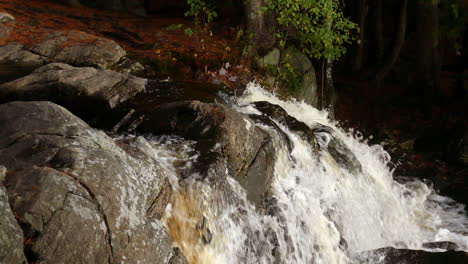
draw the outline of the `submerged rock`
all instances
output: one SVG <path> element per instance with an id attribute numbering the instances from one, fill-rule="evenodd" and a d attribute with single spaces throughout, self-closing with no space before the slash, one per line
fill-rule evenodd
<path id="1" fill-rule="evenodd" d="M 6 192 L 9 198 L 9 205 L 13 210 L 23 230 L 25 239 L 25 252 L 29 262 L 56 263 L 167 263 L 172 255 L 172 242 L 165 228 L 155 214 L 148 214 L 152 205 L 158 204 L 159 195 L 167 182 L 159 164 L 152 156 L 147 154 L 143 149 L 148 142 L 141 138 L 125 141 L 112 139 L 102 132 L 95 130 L 63 108 L 50 102 L 14 102 L 0 105 L 0 150 L 0 164 L 4 164 L 8 170 L 5 180 Z M 6 256 L 21 260 L 21 256 L 16 249 L 21 238 L 21 231 L 12 224 L 8 242 L 13 246 L 1 247 L 0 253 L 5 247 L 8 252 Z M 13 214 L 7 210 L 2 210 L 0 217 L 13 218 Z M 0 201 L 6 200 L 2 196 Z"/>
<path id="2" fill-rule="evenodd" d="M 360 258 L 361 262 L 358 261 L 357 263 L 367 263 L 390 264 L 398 263 L 425 264 L 443 264 L 447 263 L 454 264 L 462 264 L 467 263 L 468 259 L 467 253 L 462 251 L 431 252 L 419 250 L 397 249 L 389 247 L 375 250 L 363 254 Z"/>
<path id="3" fill-rule="evenodd" d="M 60 63 L 51 63 L 40 68 L 25 77 L 0 85 L 0 101 L 27 100 L 48 100 L 62 105 L 73 111 L 86 114 L 113 108 L 138 93 L 144 91 L 147 80 L 130 75 L 96 69 L 88 67 L 73 67 L 69 65 Z"/>

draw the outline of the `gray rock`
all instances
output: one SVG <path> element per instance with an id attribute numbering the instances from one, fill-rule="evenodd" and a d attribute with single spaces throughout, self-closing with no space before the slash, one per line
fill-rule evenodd
<path id="1" fill-rule="evenodd" d="M 48 59 L 42 56 L 33 53 L 25 49 L 24 45 L 11 43 L 6 45 L 0 46 L 0 64 L 10 64 L 26 66 L 31 66 L 38 67 L 44 65 Z"/>
<path id="2" fill-rule="evenodd" d="M 4 166 L 0 166 L 0 263 L 27 263 L 23 251 L 23 235 L 20 227 L 17 222 L 15 218 L 8 202 L 8 197 L 5 189 L 3 185 L 3 180 L 6 175 L 6 169 Z"/>
<path id="3" fill-rule="evenodd" d="M 120 103 L 125 101 L 140 92 L 144 91 L 147 80 L 130 75 L 124 74 L 87 67 L 73 67 L 69 65 L 60 63 L 51 63 L 36 70 L 32 73 L 22 78 L 0 85 L 0 100 L 6 101 L 19 100 L 49 100 L 63 105 L 72 110 L 78 110 L 89 107 L 96 110 L 104 110 L 108 108 L 113 108 Z"/>
<path id="4" fill-rule="evenodd" d="M 303 75 L 303 79 L 301 84 L 300 89 L 294 97 L 299 101 L 303 101 L 308 104 L 314 107 L 318 107 L 318 102 L 317 85 L 315 71 L 313 67 L 311 67 L 311 69 Z"/>
<path id="5" fill-rule="evenodd" d="M 63 108 L 50 102 L 14 102 L 0 105 L 0 164 L 4 164 L 10 172 L 6 177 L 7 192 L 10 198 L 10 205 L 17 214 L 28 242 L 25 248 L 29 262 L 45 263 L 167 263 L 172 255 L 172 242 L 165 228 L 157 218 L 147 214 L 152 205 L 158 203 L 158 198 L 166 181 L 159 164 L 144 149 L 149 143 L 143 138 L 124 140 L 112 139 L 102 132 L 95 130 Z M 1 211 L 0 217 L 11 215 Z M 8 248 L 10 255 L 15 252 Z"/>
<path id="6" fill-rule="evenodd" d="M 126 56 L 126 53 L 117 43 L 112 40 L 102 38 L 79 31 L 59 31 L 49 35 L 47 38 L 32 48 L 33 52 L 42 56 L 46 57 L 55 62 L 62 62 L 77 66 L 94 66 L 107 69 L 118 63 L 122 57 Z"/>
<path id="7" fill-rule="evenodd" d="M 247 195 L 250 200 L 257 204 L 261 202 L 263 196 L 268 188 L 273 174 L 274 156 L 274 150 L 272 146 L 272 139 L 268 133 L 256 125 L 252 119 L 222 105 L 214 103 L 202 103 L 198 101 L 184 101 L 164 104 L 150 108 L 136 109 L 137 114 L 132 115 L 133 121 L 127 122 L 130 124 L 144 116 L 142 121 L 136 129 L 139 133 L 166 134 L 175 134 L 190 140 L 196 140 L 195 148 L 201 153 L 199 158 L 194 164 L 194 168 L 202 177 L 215 182 L 223 182 L 227 170 L 247 191 Z"/>
<path id="8" fill-rule="evenodd" d="M 310 71 L 312 67 L 312 64 L 309 58 L 304 54 L 295 48 L 291 47 L 286 50 L 282 56 L 281 60 L 291 64 L 294 70 L 301 74 L 304 74 Z"/>
<path id="9" fill-rule="evenodd" d="M 126 57 L 125 57 L 121 59 L 119 63 L 111 69 L 120 73 L 129 74 L 138 74 L 142 73 L 145 69 L 145 67 L 140 63 L 132 60 Z"/>
<path id="10" fill-rule="evenodd" d="M 0 12 L 0 23 L 13 23 L 15 22 L 15 18 L 10 14 L 2 12 Z"/>
<path id="11" fill-rule="evenodd" d="M 269 66 L 273 66 L 275 67 L 279 65 L 280 60 L 280 56 L 281 54 L 279 49 L 275 48 L 272 50 L 267 54 L 263 57 L 259 59 L 258 63 L 259 67 L 264 68 L 268 67 Z"/>

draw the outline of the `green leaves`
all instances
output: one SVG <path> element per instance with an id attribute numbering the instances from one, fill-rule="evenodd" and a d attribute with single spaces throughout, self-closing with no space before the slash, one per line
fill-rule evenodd
<path id="1" fill-rule="evenodd" d="M 185 16 L 193 16 L 194 18 L 195 23 L 197 27 L 201 26 L 206 29 L 209 23 L 210 24 L 211 23 L 213 19 L 217 17 L 218 15 L 215 10 L 213 5 L 202 0 L 187 0 L 187 4 L 189 5 L 189 9 L 185 14 Z"/>
<path id="2" fill-rule="evenodd" d="M 275 14 L 280 27 L 279 32 L 275 36 L 280 42 L 280 46 L 284 46 L 287 33 L 293 28 L 295 32 L 293 38 L 299 43 L 301 50 L 311 57 L 316 58 L 336 59 L 342 56 L 346 50 L 343 45 L 353 42 L 357 28 L 356 24 L 345 18 L 340 10 L 339 0 L 265 0 L 266 10 Z"/>

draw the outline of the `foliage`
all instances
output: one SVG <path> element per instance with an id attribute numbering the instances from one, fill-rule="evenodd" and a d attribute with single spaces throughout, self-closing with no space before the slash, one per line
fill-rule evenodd
<path id="1" fill-rule="evenodd" d="M 468 3 L 463 1 L 457 0 L 440 0 L 439 19 L 441 37 L 444 38 L 450 39 L 455 41 L 455 48 L 458 53 L 461 47 L 460 37 L 463 33 L 468 23 Z"/>
<path id="2" fill-rule="evenodd" d="M 205 1 L 201 0 L 187 0 L 187 4 L 189 5 L 189 9 L 185 14 L 185 16 L 190 16 L 194 18 L 194 21 L 197 27 L 201 27 L 206 30 L 208 26 L 218 14 L 216 12 L 214 8 L 214 5 Z"/>
<path id="3" fill-rule="evenodd" d="M 336 59 L 342 56 L 346 50 L 344 45 L 353 41 L 355 32 L 357 28 L 356 24 L 347 19 L 340 10 L 339 0 L 265 0 L 265 11 L 273 12 L 276 16 L 279 27 L 275 36 L 279 39 L 280 46 L 284 47 L 289 38 L 288 33 L 292 30 L 295 39 L 304 53 L 311 57 L 315 58 Z"/>

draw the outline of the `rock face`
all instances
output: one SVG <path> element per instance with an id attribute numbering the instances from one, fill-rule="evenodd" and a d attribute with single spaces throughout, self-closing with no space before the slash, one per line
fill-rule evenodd
<path id="1" fill-rule="evenodd" d="M 143 137 L 123 140 L 114 140 L 103 133 L 95 130 L 63 108 L 50 102 L 14 102 L 0 105 L 0 164 L 5 165 L 8 171 L 5 178 L 6 193 L 11 207 L 24 232 L 25 253 L 29 262 L 49 263 L 168 263 L 173 253 L 170 239 L 157 214 L 147 214 L 153 205 L 162 203 L 157 200 L 167 182 L 158 163 L 143 150 L 149 144 Z M 13 213 L 2 209 L 1 217 L 7 219 L 0 222 L 0 232 L 7 234 L 7 241 L 0 240 L 0 258 L 5 256 L 15 261 L 5 263 L 21 263 L 24 259 L 18 248 L 21 244 L 21 234 L 14 222 Z M 2 186 L 0 190 L 0 206 L 5 206 L 5 192 Z"/>
<path id="2" fill-rule="evenodd" d="M 281 60 L 285 61 L 290 63 L 293 69 L 302 76 L 302 79 L 300 87 L 296 94 L 294 96 L 296 99 L 301 100 L 317 108 L 318 104 L 317 86 L 315 70 L 311 62 L 307 56 L 294 48 L 291 47 L 286 50 L 282 56 Z"/>
<path id="3" fill-rule="evenodd" d="M 60 63 L 51 63 L 36 70 L 31 74 L 19 79 L 0 85 L 0 101 L 25 100 L 47 100 L 55 102 L 65 106 L 71 110 L 81 112 L 105 110 L 115 106 L 140 92 L 145 91 L 146 79 L 139 78 L 128 74 L 124 74 L 87 67 L 73 67 L 69 65 Z"/>
<path id="4" fill-rule="evenodd" d="M 7 194 L 5 189 L 3 185 L 3 182 L 7 172 L 5 167 L 0 166 L 0 233 L 0 263 L 26 263 L 26 259 L 23 252 L 23 238 L 21 229 L 14 217 L 9 204 Z"/>
<path id="5" fill-rule="evenodd" d="M 127 53 L 115 42 L 111 40 L 99 37 L 78 31 L 58 31 L 51 34 L 44 40 L 33 47 L 32 51 L 37 54 L 47 58 L 51 61 L 56 62 L 62 62 L 77 66 L 94 66 L 107 69 L 118 63 Z"/>
<path id="6" fill-rule="evenodd" d="M 300 84 L 297 91 L 292 96 L 298 100 L 303 101 L 315 107 L 318 106 L 317 83 L 315 70 L 309 58 L 304 54 L 295 48 L 291 47 L 282 52 L 276 48 L 272 50 L 263 57 L 258 59 L 258 66 L 268 71 L 269 67 L 275 68 L 279 67 L 281 71 L 287 71 L 284 67 L 284 63 L 287 63 L 291 66 L 292 70 L 300 76 Z M 266 85 L 274 85 L 276 80 L 274 76 L 269 76 L 266 80 Z"/>
<path id="7" fill-rule="evenodd" d="M 222 105 L 214 103 L 204 103 L 197 101 L 187 101 L 164 104 L 148 109 L 140 109 L 128 122 L 130 128 L 140 133 L 165 134 L 178 135 L 190 140 L 196 140 L 195 148 L 201 153 L 194 167 L 202 177 L 215 181 L 219 180 L 220 175 L 225 175 L 227 168 L 238 182 L 247 189 L 248 198 L 255 203 L 260 203 L 272 179 L 274 160 L 274 149 L 272 139 L 268 133 L 256 125 L 253 120 Z"/>
<path id="8" fill-rule="evenodd" d="M 5 64 L 13 64 L 17 65 L 37 67 L 41 66 L 45 64 L 47 60 L 47 58 L 33 53 L 25 49 L 24 45 L 11 43 L 0 47 L 0 63 Z"/>
<path id="9" fill-rule="evenodd" d="M 272 50 L 263 57 L 259 59 L 258 63 L 259 67 L 264 68 L 266 68 L 270 66 L 276 67 L 279 65 L 280 59 L 281 54 L 279 49 L 276 48 Z"/>

